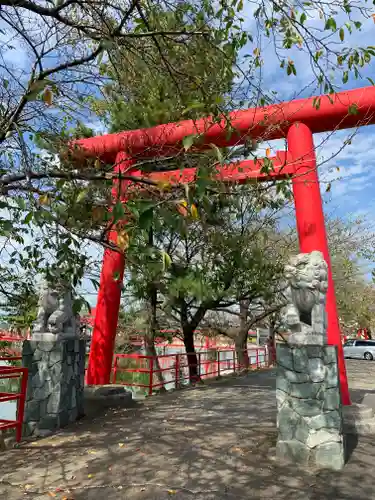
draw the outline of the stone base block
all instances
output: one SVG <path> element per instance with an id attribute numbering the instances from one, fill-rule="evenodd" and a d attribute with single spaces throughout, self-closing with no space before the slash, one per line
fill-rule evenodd
<path id="1" fill-rule="evenodd" d="M 350 406 L 344 406 L 343 410 L 344 432 L 348 434 L 357 435 L 375 435 L 375 422 L 374 411 L 371 407 L 364 404 L 358 404 L 354 403 Z M 366 394 L 363 401 L 371 402 L 369 398 L 366 398 Z"/>
<path id="2" fill-rule="evenodd" d="M 86 344 L 85 340 L 72 339 L 57 341 L 44 341 L 28 340 L 24 342 L 22 352 L 23 364 L 29 371 L 27 394 L 25 409 L 24 436 L 43 436 L 61 428 L 76 420 L 84 415 L 84 381 Z"/>
<path id="3" fill-rule="evenodd" d="M 373 393 L 366 393 L 364 397 L 363 396 L 362 405 L 363 405 L 371 409 L 375 412 L 375 394 Z"/>
<path id="4" fill-rule="evenodd" d="M 89 403 L 93 404 L 97 403 L 101 407 L 120 407 L 129 406 L 132 402 L 132 393 L 126 390 L 123 386 L 119 385 L 104 385 L 102 386 L 87 386 L 85 389 L 85 400 Z"/>
<path id="5" fill-rule="evenodd" d="M 276 450 L 277 457 L 303 465 L 310 465 L 338 470 L 344 466 L 345 458 L 342 411 L 337 360 L 337 351 L 335 346 L 308 345 L 291 346 L 287 344 L 277 344 L 277 387 L 276 392 L 278 411 L 277 423 L 278 429 L 278 440 Z"/>
<path id="6" fill-rule="evenodd" d="M 283 441 L 278 440 L 276 448 L 276 457 L 283 460 L 287 460 L 303 466 L 308 466 L 326 468 L 333 470 L 341 470 L 345 464 L 345 448 L 344 441 L 323 443 L 312 449 L 297 440 Z"/>

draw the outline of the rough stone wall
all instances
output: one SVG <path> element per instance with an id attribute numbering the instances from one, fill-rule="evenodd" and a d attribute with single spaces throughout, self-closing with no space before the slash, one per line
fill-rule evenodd
<path id="1" fill-rule="evenodd" d="M 290 460 L 301 465 L 314 465 L 339 470 L 344 466 L 344 448 L 343 423 L 336 346 L 307 345 L 293 346 L 286 344 L 277 344 L 277 387 L 276 392 L 278 411 L 278 439 L 276 451 L 278 457 Z"/>
<path id="2" fill-rule="evenodd" d="M 24 341 L 22 350 L 23 366 L 29 369 L 28 384 L 24 423 L 24 435 L 42 435 L 65 426 L 84 415 L 84 383 L 86 344 L 85 340 L 72 339 L 59 341 Z"/>

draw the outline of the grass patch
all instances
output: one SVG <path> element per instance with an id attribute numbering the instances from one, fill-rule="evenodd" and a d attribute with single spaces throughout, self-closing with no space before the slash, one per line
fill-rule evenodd
<path id="1" fill-rule="evenodd" d="M 123 385 L 130 391 L 140 394 L 148 394 L 148 388 L 150 381 L 150 374 L 146 372 L 121 371 L 125 369 L 129 370 L 144 369 L 149 370 L 149 360 L 147 359 L 118 358 L 117 363 L 116 379 L 112 382 Z M 143 385 L 148 387 L 138 387 Z"/>

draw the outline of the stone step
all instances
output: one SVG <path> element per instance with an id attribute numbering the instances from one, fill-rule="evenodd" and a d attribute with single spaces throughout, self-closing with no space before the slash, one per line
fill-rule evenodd
<path id="1" fill-rule="evenodd" d="M 94 405 L 98 405 L 104 407 L 124 407 L 131 405 L 133 400 L 131 392 L 126 390 L 123 386 L 119 385 L 105 385 L 101 386 L 86 386 L 84 392 L 85 402 Z"/>
<path id="2" fill-rule="evenodd" d="M 375 434 L 375 423 L 374 412 L 372 408 L 366 405 L 362 404 L 355 404 L 343 407 L 343 423 L 344 433 L 350 434 L 363 435 L 371 435 Z"/>
<path id="3" fill-rule="evenodd" d="M 343 406 L 343 416 L 345 421 L 370 419 L 374 417 L 374 410 L 369 406 L 362 404 L 354 403 L 350 406 Z"/>
<path id="4" fill-rule="evenodd" d="M 359 421 L 352 424 L 351 424 L 347 422 L 344 422 L 344 433 L 346 434 L 365 435 L 375 435 L 375 419 L 367 419 L 369 420 Z"/>

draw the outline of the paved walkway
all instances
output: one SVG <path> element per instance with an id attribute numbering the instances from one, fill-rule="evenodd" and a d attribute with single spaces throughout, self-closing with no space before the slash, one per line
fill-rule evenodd
<path id="1" fill-rule="evenodd" d="M 37 499 L 112 500 L 162 500 L 170 498 L 181 500 L 239 500 L 275 498 L 279 500 L 375 500 L 373 469 L 375 454 L 373 439 L 360 439 L 360 443 L 350 442 L 349 459 L 344 471 L 337 473 L 299 469 L 274 460 L 272 450 L 276 441 L 275 416 L 274 372 L 269 371 L 208 385 L 204 387 L 151 398 L 130 409 L 110 410 L 90 422 L 84 420 L 53 437 L 43 439 L 0 454 L 0 498 L 15 500 L 27 498 Z M 349 372 L 357 400 L 374 385 L 375 362 L 348 362 Z M 367 382 L 367 387 L 360 386 L 365 374 Z"/>

